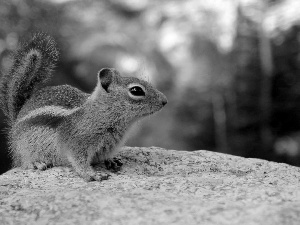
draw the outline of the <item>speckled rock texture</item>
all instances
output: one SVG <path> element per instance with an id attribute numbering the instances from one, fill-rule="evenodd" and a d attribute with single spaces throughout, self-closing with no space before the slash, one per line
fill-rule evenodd
<path id="1" fill-rule="evenodd" d="M 99 224 L 103 225 L 114 224 L 132 225 L 137 224 L 182 224 L 186 225 L 199 224 L 212 224 L 216 225 L 225 224 L 232 225 L 236 224 L 247 225 L 261 224 L 266 225 L 287 225 L 300 224 L 300 168 L 256 159 L 249 159 L 223 154 L 206 151 L 199 151 L 191 152 L 168 150 L 157 148 L 135 148 L 127 147 L 119 154 L 125 164 L 119 173 L 113 173 L 109 180 L 101 182 L 85 182 L 74 173 L 72 169 L 58 167 L 42 171 L 14 169 L 0 176 L 0 225 L 13 224 L 40 224 Z"/>

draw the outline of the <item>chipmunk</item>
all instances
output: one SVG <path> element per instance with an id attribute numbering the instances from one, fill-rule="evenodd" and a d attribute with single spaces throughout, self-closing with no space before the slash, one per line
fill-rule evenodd
<path id="1" fill-rule="evenodd" d="M 55 41 L 48 35 L 40 33 L 34 36 L 30 42 L 24 44 L 13 55 L 13 63 L 9 71 L 1 77 L 0 85 L 1 89 L 0 98 L 0 104 L 7 118 L 9 127 L 8 136 L 12 158 L 15 166 L 20 166 L 26 169 L 38 169 L 43 170 L 53 166 L 72 166 L 77 173 L 87 181 L 99 181 L 109 178 L 108 173 L 93 170 L 92 164 L 103 161 L 108 169 L 118 170 L 123 163 L 112 156 L 123 142 L 125 132 L 137 120 L 159 111 L 167 102 L 167 98 L 147 82 L 134 77 L 122 77 L 116 69 L 108 68 L 101 69 L 97 75 L 98 80 L 94 91 L 90 94 L 85 93 L 74 87 L 67 85 L 44 87 L 45 82 L 50 78 L 58 58 L 58 52 Z"/>

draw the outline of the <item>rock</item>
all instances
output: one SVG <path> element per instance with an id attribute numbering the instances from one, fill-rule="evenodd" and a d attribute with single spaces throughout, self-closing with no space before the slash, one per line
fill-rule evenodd
<path id="1" fill-rule="evenodd" d="M 135 148 L 127 147 L 119 154 L 125 164 L 119 173 L 113 173 L 109 180 L 101 182 L 85 182 L 74 173 L 72 169 L 59 167 L 54 168 L 44 171 L 22 170 L 18 168 L 11 170 L 0 176 L 0 224 L 40 224 L 127 224 L 131 225 L 138 224 L 219 224 L 238 224 L 249 225 L 260 224 L 267 225 L 300 224 L 300 168 L 282 164 L 256 159 L 249 159 L 218 153 L 206 151 L 198 151 L 192 152 L 168 150 L 157 148 Z"/>

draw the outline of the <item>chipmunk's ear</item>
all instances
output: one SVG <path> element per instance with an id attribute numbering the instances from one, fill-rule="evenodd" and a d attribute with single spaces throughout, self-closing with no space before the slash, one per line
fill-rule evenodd
<path id="1" fill-rule="evenodd" d="M 108 87 L 109 89 L 109 87 L 112 83 L 114 79 L 114 74 L 115 76 L 114 70 L 109 68 L 105 68 L 101 69 L 98 73 L 98 84 L 102 86 L 103 89 L 107 92 L 109 92 Z"/>

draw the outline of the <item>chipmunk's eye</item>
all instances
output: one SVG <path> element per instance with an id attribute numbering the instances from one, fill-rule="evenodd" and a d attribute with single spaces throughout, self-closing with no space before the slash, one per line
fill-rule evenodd
<path id="1" fill-rule="evenodd" d="M 145 91 L 139 86 L 134 86 L 129 89 L 129 90 L 132 95 L 140 97 L 141 96 L 145 96 Z"/>
<path id="2" fill-rule="evenodd" d="M 141 87 L 137 86 L 132 87 L 130 89 L 130 93 L 135 96 L 145 96 L 145 92 L 144 91 Z"/>
<path id="3" fill-rule="evenodd" d="M 138 100 L 143 98 L 147 95 L 146 94 L 144 87 L 140 85 L 132 84 L 128 87 L 129 92 L 129 96 L 133 99 Z"/>

